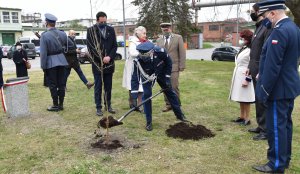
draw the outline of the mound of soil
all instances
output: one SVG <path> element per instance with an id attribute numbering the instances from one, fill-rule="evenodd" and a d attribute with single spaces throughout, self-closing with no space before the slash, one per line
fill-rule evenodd
<path id="1" fill-rule="evenodd" d="M 118 140 L 114 140 L 106 142 L 104 139 L 100 139 L 100 140 L 96 142 L 91 144 L 92 147 L 94 148 L 98 148 L 106 150 L 111 150 L 116 149 L 124 146 L 120 143 L 120 141 Z"/>
<path id="2" fill-rule="evenodd" d="M 166 132 L 167 136 L 175 138 L 180 138 L 184 140 L 190 140 L 188 139 L 197 140 L 204 138 L 208 138 L 216 136 L 208 129 L 204 126 L 200 125 L 195 125 L 191 123 L 180 122 L 173 125 L 170 125 L 168 130 L 167 128 Z"/>
<path id="3" fill-rule="evenodd" d="M 98 123 L 98 127 L 101 128 L 99 127 L 106 128 L 110 128 L 116 126 L 121 125 L 124 123 L 122 122 L 117 122 L 119 121 L 115 119 L 111 116 L 107 116 L 109 117 L 103 117 Z M 108 125 L 107 123 L 108 121 Z"/>

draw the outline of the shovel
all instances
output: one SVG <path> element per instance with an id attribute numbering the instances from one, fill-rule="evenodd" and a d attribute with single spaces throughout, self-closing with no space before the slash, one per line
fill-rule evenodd
<path id="1" fill-rule="evenodd" d="M 162 93 L 164 90 L 165 89 L 161 89 L 159 92 L 154 95 L 153 95 L 145 100 L 141 103 L 135 107 L 131 109 L 120 118 L 117 120 L 115 119 L 111 116 L 105 117 L 101 119 L 98 123 L 98 127 L 106 128 L 110 128 L 116 126 L 121 125 L 123 124 L 122 120 L 127 117 L 130 113 L 134 111 L 148 101 Z"/>

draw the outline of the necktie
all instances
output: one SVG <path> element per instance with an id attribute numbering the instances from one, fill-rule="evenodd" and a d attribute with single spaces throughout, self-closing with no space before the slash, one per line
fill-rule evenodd
<path id="1" fill-rule="evenodd" d="M 165 49 L 168 49 L 168 40 L 169 36 L 165 36 L 165 40 L 166 38 L 165 43 Z"/>

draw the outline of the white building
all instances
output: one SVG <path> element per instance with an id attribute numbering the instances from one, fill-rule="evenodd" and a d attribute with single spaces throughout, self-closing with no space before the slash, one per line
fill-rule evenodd
<path id="1" fill-rule="evenodd" d="M 0 7 L 0 45 L 11 45 L 15 44 L 16 40 L 20 37 L 22 33 L 21 16 L 21 9 L 15 8 L 8 8 Z"/>

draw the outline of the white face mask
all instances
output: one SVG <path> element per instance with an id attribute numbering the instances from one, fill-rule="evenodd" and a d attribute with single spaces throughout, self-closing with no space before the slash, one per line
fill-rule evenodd
<path id="1" fill-rule="evenodd" d="M 243 46 L 244 44 L 244 40 L 239 40 L 239 45 Z"/>
<path id="2" fill-rule="evenodd" d="M 22 47 L 20 46 L 16 46 L 17 51 L 18 50 L 21 50 Z"/>

